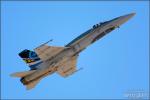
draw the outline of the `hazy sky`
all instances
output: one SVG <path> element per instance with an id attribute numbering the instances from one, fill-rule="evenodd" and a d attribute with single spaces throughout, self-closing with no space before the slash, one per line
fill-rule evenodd
<path id="1" fill-rule="evenodd" d="M 93 98 L 97 99 L 108 98 L 126 98 L 126 92 L 130 91 L 141 90 L 148 94 L 149 83 L 148 85 L 149 57 L 149 7 L 148 2 L 144 1 L 138 2 L 133 2 L 125 1 L 127 2 L 115 1 L 111 2 L 111 1 L 106 2 L 100 1 L 89 1 L 81 2 L 83 1 L 73 2 L 64 1 L 62 2 L 58 1 L 42 2 L 43 1 L 35 2 L 17 2 L 8 2 L 4 1 L 6 2 L 2 2 L 1 9 L 1 76 L 1 98 L 5 99 L 64 99 L 68 98 L 77 99 L 89 99 Z M 77 68 L 84 68 L 80 71 L 67 78 L 63 78 L 56 73 L 43 79 L 33 90 L 27 91 L 24 86 L 20 83 L 19 78 L 10 77 L 11 73 L 28 70 L 30 69 L 28 67 L 17 54 L 24 49 L 28 49 L 32 50 L 39 45 L 49 40 L 49 39 L 53 39 L 54 41 L 48 44 L 55 46 L 63 46 L 82 33 L 89 29 L 95 24 L 105 21 L 110 20 L 116 17 L 127 14 L 134 12 L 137 14 L 126 23 L 119 28 L 115 30 L 98 41 L 89 47 L 81 53 L 78 59 Z"/>

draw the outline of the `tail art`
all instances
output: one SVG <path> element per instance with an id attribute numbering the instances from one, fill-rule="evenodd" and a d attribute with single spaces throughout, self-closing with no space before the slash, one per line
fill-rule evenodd
<path id="1" fill-rule="evenodd" d="M 39 64 L 43 62 L 42 61 L 34 51 L 31 51 L 26 49 L 24 50 L 23 51 L 19 53 L 19 55 L 29 66 L 31 70 L 36 70 L 37 69 Z"/>

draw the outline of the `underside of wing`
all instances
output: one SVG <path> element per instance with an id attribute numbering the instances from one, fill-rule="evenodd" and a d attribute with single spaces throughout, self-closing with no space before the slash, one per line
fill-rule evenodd
<path id="1" fill-rule="evenodd" d="M 74 73 L 76 70 L 77 56 L 72 57 L 69 61 L 66 61 L 63 65 L 58 67 L 57 71 L 61 76 L 66 77 Z"/>
<path id="2" fill-rule="evenodd" d="M 57 47 L 45 45 L 44 45 L 40 47 L 35 49 L 35 51 L 39 57 L 43 60 L 48 60 L 46 59 L 50 58 L 58 53 L 64 49 L 66 48 L 64 47 Z"/>

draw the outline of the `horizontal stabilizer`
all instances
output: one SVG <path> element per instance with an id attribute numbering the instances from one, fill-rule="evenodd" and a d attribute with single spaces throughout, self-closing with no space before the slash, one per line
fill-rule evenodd
<path id="1" fill-rule="evenodd" d="M 35 72 L 37 70 L 29 70 L 31 71 L 18 72 L 11 74 L 12 77 L 22 77 L 26 76 Z"/>
<path id="2" fill-rule="evenodd" d="M 37 84 L 41 79 L 42 78 L 39 79 L 34 81 L 27 85 L 26 84 L 26 89 L 29 90 L 35 87 Z"/>

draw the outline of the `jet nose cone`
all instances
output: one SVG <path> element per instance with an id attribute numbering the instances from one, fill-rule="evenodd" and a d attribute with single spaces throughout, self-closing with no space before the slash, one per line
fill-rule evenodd
<path id="1" fill-rule="evenodd" d="M 132 13 L 128 14 L 121 17 L 128 20 L 133 17 L 136 13 Z"/>
<path id="2" fill-rule="evenodd" d="M 122 16 L 119 17 L 114 20 L 113 22 L 115 26 L 119 26 L 126 22 L 135 15 L 135 13 L 132 13 Z"/>

